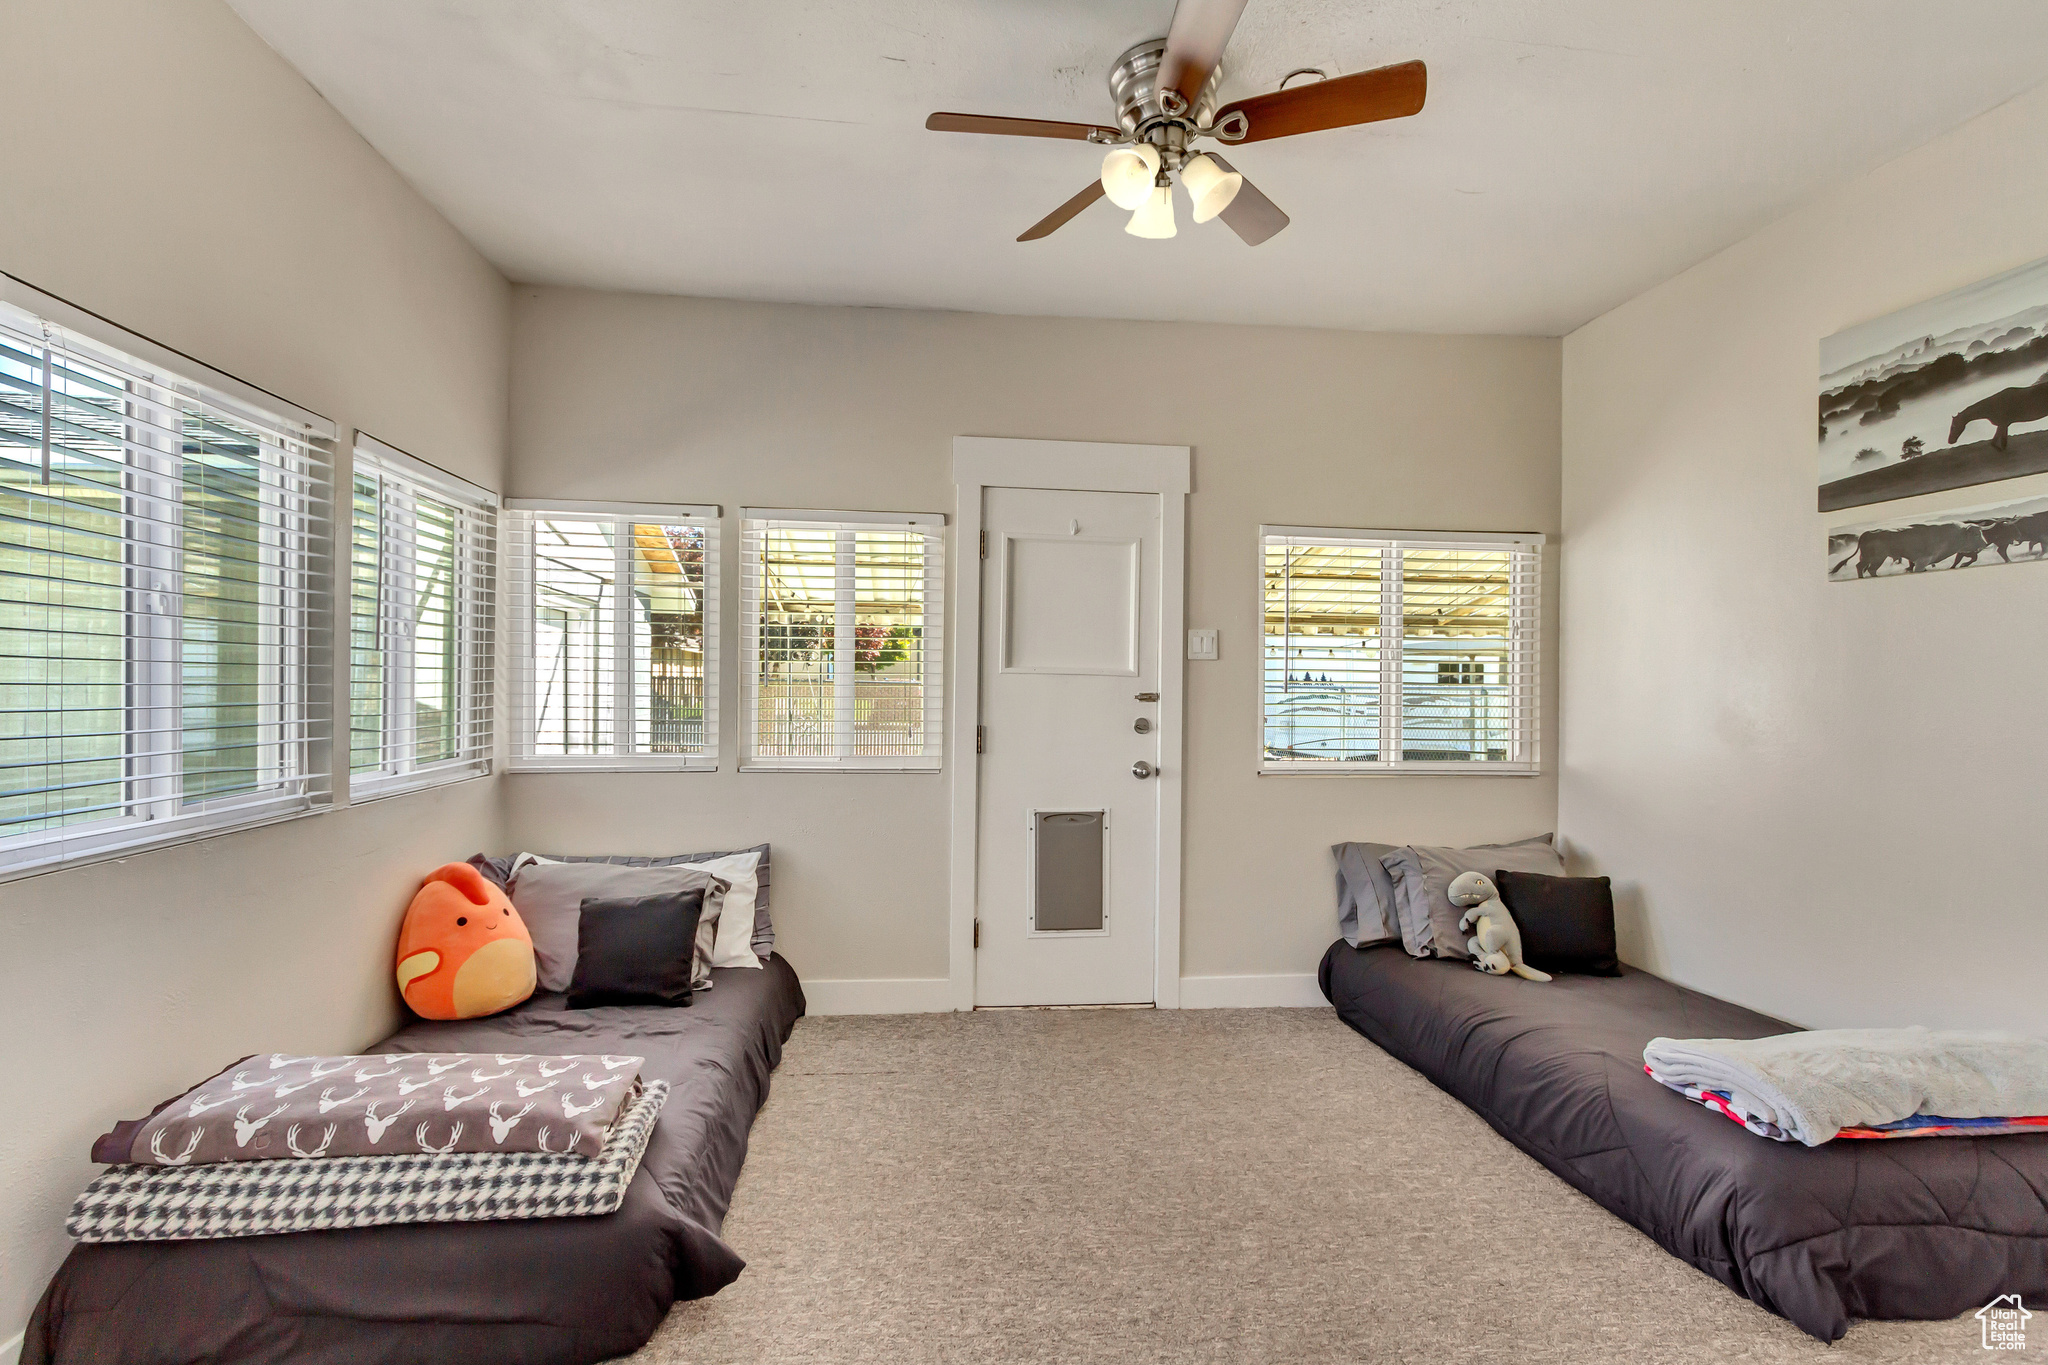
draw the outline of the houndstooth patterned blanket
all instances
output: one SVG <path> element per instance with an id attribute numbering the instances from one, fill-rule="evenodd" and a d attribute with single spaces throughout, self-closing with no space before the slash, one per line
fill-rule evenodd
<path id="1" fill-rule="evenodd" d="M 670 1089 L 667 1082 L 653 1080 L 631 1097 L 608 1132 L 597 1157 L 535 1152 L 436 1153 L 234 1162 L 178 1167 L 115 1165 L 96 1178 L 76 1200 L 65 1227 L 71 1236 L 85 1242 L 207 1239 L 394 1224 L 542 1218 L 607 1214 L 619 1208 Z"/>

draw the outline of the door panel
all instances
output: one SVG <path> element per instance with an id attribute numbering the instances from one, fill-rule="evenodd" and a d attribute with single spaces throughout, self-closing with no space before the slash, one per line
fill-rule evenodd
<path id="1" fill-rule="evenodd" d="M 1001 557 L 1005 600 L 1003 605 L 1004 671 L 1133 675 L 1137 674 L 1141 541 L 1126 539 L 1055 539 L 1038 536 L 1006 534 Z M 1087 610 L 1074 610 L 1077 601 L 1087 601 Z"/>
<path id="2" fill-rule="evenodd" d="M 983 648 L 980 718 L 986 737 L 980 766 L 976 1003 L 986 1005 L 1144 1003 L 1154 999 L 1160 783 L 1133 775 L 1133 764 L 1159 765 L 1158 704 L 1136 698 L 1159 690 L 1160 498 L 1147 494 L 989 488 L 983 510 L 989 553 L 982 570 Z"/>

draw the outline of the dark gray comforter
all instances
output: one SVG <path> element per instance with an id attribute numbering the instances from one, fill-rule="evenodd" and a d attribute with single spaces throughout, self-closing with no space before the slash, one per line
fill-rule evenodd
<path id="1" fill-rule="evenodd" d="M 618 1007 L 568 1012 L 560 995 L 541 995 L 505 1015 L 463 1022 L 414 1021 L 373 1052 L 633 1053 L 647 1058 L 642 1073 L 674 1087 L 620 1209 L 602 1217 L 382 1227 L 207 1241 L 76 1245 L 38 1305 L 25 1336 L 22 1364 L 119 1361 L 132 1365 L 202 1362 L 419 1362 L 423 1365 L 578 1365 L 630 1352 L 646 1341 L 674 1301 L 713 1294 L 736 1278 L 745 1263 L 718 1235 L 746 1152 L 749 1130 L 804 1000 L 796 975 L 778 955 L 761 970 L 727 969 L 688 1008 Z"/>
<path id="2" fill-rule="evenodd" d="M 1677 1256 L 1826 1342 L 1841 1338 L 1851 1318 L 1936 1319 L 1957 1316 L 2010 1292 L 2036 1303 L 2048 1297 L 2048 1135 L 1834 1141 L 1813 1149 L 1764 1139 L 1652 1081 L 1642 1070 L 1642 1050 L 1652 1036 L 1749 1038 L 1788 1031 L 1792 1026 L 1630 968 L 1619 978 L 1562 975 L 1546 984 L 1480 974 L 1463 962 L 1413 960 L 1394 947 L 1357 950 L 1339 941 L 1323 959 L 1319 980 L 1341 1019 L 1473 1109 L 1508 1140 Z"/>

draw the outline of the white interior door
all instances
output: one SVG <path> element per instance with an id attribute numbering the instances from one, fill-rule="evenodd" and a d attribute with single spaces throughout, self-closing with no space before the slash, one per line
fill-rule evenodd
<path id="1" fill-rule="evenodd" d="M 987 488 L 982 506 L 988 553 L 982 565 L 980 722 L 984 733 L 978 812 L 977 914 L 979 921 L 975 1002 L 983 1006 L 1153 1002 L 1159 889 L 1160 504 L 1158 494 Z"/>

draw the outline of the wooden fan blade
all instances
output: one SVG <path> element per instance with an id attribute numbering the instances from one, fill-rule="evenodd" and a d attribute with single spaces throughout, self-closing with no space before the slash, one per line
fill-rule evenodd
<path id="1" fill-rule="evenodd" d="M 1414 115 L 1423 108 L 1426 94 L 1426 67 L 1422 61 L 1412 61 L 1262 95 L 1230 104 L 1216 113 L 1219 125 L 1229 114 L 1242 113 L 1249 121 L 1248 133 L 1239 142 L 1251 142 Z"/>
<path id="2" fill-rule="evenodd" d="M 1166 49 L 1162 56 L 1156 89 L 1177 89 L 1192 104 L 1219 63 L 1248 0 L 1179 0 L 1169 29 Z"/>
<path id="3" fill-rule="evenodd" d="M 928 130 L 1082 140 L 1089 140 L 1092 134 L 1112 139 L 1122 136 L 1120 131 L 1093 125 L 1055 121 L 941 112 L 935 112 L 928 117 L 925 126 Z"/>
<path id="4" fill-rule="evenodd" d="M 1289 225 L 1291 219 L 1246 178 L 1230 203 L 1217 217 L 1229 227 L 1248 245 L 1255 246 L 1264 242 Z M 1210 156 L 1227 172 L 1235 170 L 1223 157 L 1210 152 Z"/>
<path id="5" fill-rule="evenodd" d="M 1037 240 L 1048 236 L 1104 196 L 1105 191 L 1099 179 L 1089 183 L 1089 185 L 1018 237 L 1019 242 Z"/>

